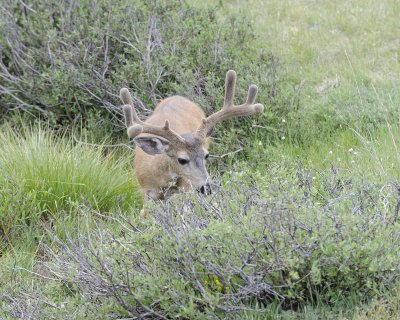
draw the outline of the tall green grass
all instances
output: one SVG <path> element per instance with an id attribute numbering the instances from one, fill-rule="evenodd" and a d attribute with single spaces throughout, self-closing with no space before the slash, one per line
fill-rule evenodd
<path id="1" fill-rule="evenodd" d="M 89 146 L 81 143 L 75 144 L 72 139 L 62 135 L 57 137 L 54 132 L 48 131 L 42 128 L 27 128 L 18 133 L 5 125 L 0 133 L 0 229 L 5 237 L 15 226 L 28 225 L 37 225 L 42 218 L 51 215 L 71 214 L 78 211 L 69 209 L 79 204 L 84 203 L 104 212 L 117 207 L 124 209 L 140 203 L 130 163 L 131 159 L 129 155 L 117 158 L 113 152 L 109 152 L 104 146 Z"/>

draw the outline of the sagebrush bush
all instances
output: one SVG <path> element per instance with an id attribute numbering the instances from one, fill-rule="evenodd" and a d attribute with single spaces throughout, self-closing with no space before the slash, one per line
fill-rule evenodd
<path id="1" fill-rule="evenodd" d="M 350 180 L 334 171 L 318 175 L 315 181 L 303 167 L 276 166 L 270 170 L 266 179 L 264 174 L 248 176 L 243 173 L 232 173 L 215 194 L 208 198 L 180 195 L 154 208 L 150 219 L 140 221 L 118 215 L 108 222 L 106 227 L 98 225 L 78 235 L 71 235 L 68 242 L 58 240 L 59 250 L 47 250 L 49 257 L 38 268 L 67 284 L 70 290 L 78 294 L 88 315 L 97 306 L 89 301 L 100 301 L 108 306 L 102 311 L 123 316 L 151 318 L 202 318 L 234 315 L 241 310 L 280 300 L 283 308 L 292 308 L 315 301 L 333 304 L 342 299 L 356 296 L 361 302 L 396 288 L 400 259 L 400 250 L 396 242 L 400 231 L 396 216 L 397 190 L 392 186 L 369 185 L 359 180 Z M 69 311 L 46 307 L 46 312 L 53 315 Z M 77 307 L 72 304 L 67 307 L 71 310 Z"/>
<path id="2" fill-rule="evenodd" d="M 17 110 L 23 110 L 36 117 L 47 119 L 53 124 L 83 123 L 100 121 L 113 123 L 108 128 L 123 128 L 118 94 L 121 87 L 129 87 L 134 94 L 134 99 L 141 115 L 147 115 L 161 99 L 172 94 L 180 94 L 196 100 L 209 114 L 216 111 L 222 106 L 225 72 L 232 67 L 237 71 L 240 83 L 240 99 L 244 99 L 249 84 L 256 83 L 261 87 L 259 101 L 265 104 L 273 103 L 278 95 L 278 59 L 267 52 L 261 51 L 256 46 L 256 33 L 247 18 L 227 15 L 223 22 L 216 17 L 217 8 L 202 9 L 193 7 L 182 1 L 175 0 L 171 1 L 124 0 L 117 3 L 110 1 L 81 1 L 73 0 L 66 2 L 38 0 L 28 6 L 14 0 L 1 4 L 0 9 L 2 27 L 0 33 L 1 66 L 0 73 L 0 104 L 7 117 Z M 96 129 L 102 130 L 103 124 Z"/>

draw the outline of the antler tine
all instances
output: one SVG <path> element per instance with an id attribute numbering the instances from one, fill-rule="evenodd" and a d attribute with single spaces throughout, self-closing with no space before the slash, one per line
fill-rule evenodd
<path id="1" fill-rule="evenodd" d="M 254 104 L 256 96 L 258 91 L 258 87 L 256 85 L 252 84 L 249 88 L 248 93 L 246 104 L 249 105 Z"/>
<path id="2" fill-rule="evenodd" d="M 226 75 L 225 86 L 225 92 L 224 103 L 223 108 L 228 107 L 232 107 L 233 105 L 233 101 L 235 92 L 236 78 L 236 72 L 233 70 L 229 70 Z"/>
<path id="3" fill-rule="evenodd" d="M 128 89 L 126 88 L 122 88 L 120 91 L 120 98 L 124 104 L 124 105 L 128 106 L 130 106 L 130 116 L 129 120 L 133 120 L 130 122 L 143 123 L 139 118 L 136 112 L 132 98 Z M 125 106 L 124 106 L 124 110 L 125 120 L 128 125 L 128 120 L 126 116 L 128 114 L 126 113 L 125 112 Z"/>
<path id="4" fill-rule="evenodd" d="M 236 74 L 234 70 L 229 70 L 226 75 L 225 88 L 225 92 L 224 103 L 222 109 L 203 120 L 202 123 L 198 129 L 197 132 L 198 137 L 204 139 L 213 126 L 218 122 L 234 117 L 254 115 L 263 112 L 264 108 L 262 104 L 254 104 L 258 90 L 257 86 L 253 84 L 249 88 L 246 103 L 235 107 L 233 101 L 234 97 L 236 80 Z"/>
<path id="5" fill-rule="evenodd" d="M 167 139 L 171 143 L 176 144 L 180 144 L 185 143 L 185 139 L 178 134 L 170 128 L 168 119 L 166 120 L 164 126 L 161 127 L 153 125 L 148 124 L 140 120 L 137 114 L 134 106 L 133 101 L 128 89 L 122 88 L 120 92 L 120 98 L 124 104 L 123 108 L 124 116 L 128 134 L 129 138 L 134 138 L 140 134 L 145 133 L 155 135 Z"/>

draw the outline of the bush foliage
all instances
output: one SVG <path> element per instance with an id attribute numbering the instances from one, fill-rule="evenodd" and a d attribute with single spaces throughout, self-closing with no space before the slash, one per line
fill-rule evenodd
<path id="1" fill-rule="evenodd" d="M 118 215 L 107 222 L 113 224 L 113 228 L 96 227 L 87 229 L 78 236 L 71 235 L 67 242 L 58 240 L 58 250 L 47 249 L 48 258 L 36 267 L 42 273 L 68 285 L 68 290 L 80 297 L 80 314 L 87 316 L 94 313 L 97 306 L 89 301 L 102 301 L 103 312 L 121 316 L 152 318 L 202 318 L 234 315 L 255 305 L 266 305 L 274 301 L 280 301 L 283 308 L 296 308 L 303 304 L 313 302 L 334 304 L 341 300 L 356 297 L 358 301 L 366 301 L 396 287 L 396 279 L 400 261 L 400 253 L 397 243 L 399 232 L 395 208 L 398 204 L 392 201 L 397 191 L 394 185 L 378 186 L 350 180 L 333 170 L 317 176 L 315 181 L 304 168 L 284 165 L 271 168 L 267 182 L 262 182 L 254 172 L 251 178 L 245 174 L 233 174 L 215 195 L 206 199 L 195 195 L 178 197 L 153 209 L 151 219 L 139 221 Z M 39 310 L 53 316 L 69 310 L 44 307 Z M 42 296 L 38 301 L 52 301 L 50 296 Z M 72 310 L 77 307 L 72 303 L 67 309 Z"/>
<path id="2" fill-rule="evenodd" d="M 124 0 L 117 3 L 110 1 L 82 1 L 72 0 L 65 2 L 38 0 L 29 5 L 13 0 L 1 5 L 0 58 L 0 105 L 6 114 L 20 109 L 34 116 L 49 119 L 51 123 L 65 124 L 107 117 L 114 116 L 114 125 L 121 121 L 118 95 L 121 87 L 129 87 L 134 94 L 134 99 L 140 113 L 148 114 L 160 99 L 172 94 L 182 94 L 199 102 L 208 114 L 219 109 L 223 95 L 223 87 L 226 71 L 231 68 L 237 71 L 241 83 L 239 95 L 244 100 L 248 85 L 254 81 L 261 87 L 259 100 L 266 104 L 277 97 L 277 74 L 278 62 L 276 58 L 255 48 L 256 37 L 252 26 L 245 18 L 228 16 L 222 24 L 216 17 L 218 8 L 204 9 L 194 8 L 179 0 L 167 1 Z"/>

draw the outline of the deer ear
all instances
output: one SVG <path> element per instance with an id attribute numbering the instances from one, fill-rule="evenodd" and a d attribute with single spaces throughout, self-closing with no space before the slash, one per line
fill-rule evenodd
<path id="1" fill-rule="evenodd" d="M 140 137 L 134 139 L 135 144 L 140 147 L 143 151 L 150 155 L 153 155 L 165 153 L 169 150 L 170 146 L 170 144 L 167 140 L 157 137 Z"/>

